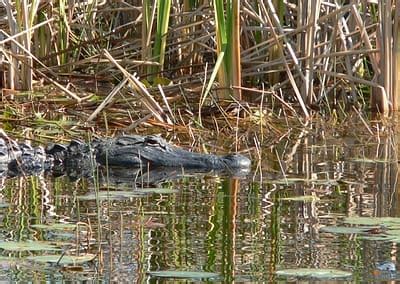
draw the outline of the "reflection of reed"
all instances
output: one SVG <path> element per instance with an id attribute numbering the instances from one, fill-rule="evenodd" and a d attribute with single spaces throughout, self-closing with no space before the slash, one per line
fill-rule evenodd
<path id="1" fill-rule="evenodd" d="M 278 163 L 275 169 L 282 169 L 281 165 L 286 164 L 281 181 L 286 180 L 286 184 L 282 182 L 275 184 L 271 181 L 271 187 L 275 187 L 274 193 L 270 196 L 270 200 L 275 202 L 273 208 L 279 207 L 281 220 L 278 224 L 281 233 L 280 238 L 285 240 L 285 244 L 279 243 L 277 238 L 271 239 L 272 245 L 278 246 L 273 250 L 280 255 L 278 259 L 284 259 L 297 267 L 309 266 L 324 267 L 329 263 L 335 262 L 332 257 L 339 259 L 343 258 L 355 261 L 359 256 L 360 251 L 353 249 L 347 252 L 334 245 L 326 246 L 333 241 L 346 245 L 350 241 L 356 241 L 356 235 L 349 236 L 345 242 L 338 236 L 334 236 L 318 231 L 322 227 L 328 225 L 340 225 L 341 217 L 348 216 L 398 216 L 396 197 L 398 164 L 397 160 L 396 137 L 392 129 L 379 126 L 374 128 L 369 126 L 365 132 L 365 120 L 362 125 L 357 124 L 330 128 L 325 125 L 321 129 L 314 124 L 307 128 L 307 132 L 301 131 L 297 138 L 282 142 L 285 147 L 276 149 L 278 158 L 287 152 L 285 163 Z M 309 202 L 305 200 L 292 201 L 287 204 L 275 199 L 273 196 L 316 197 Z M 362 247 L 371 250 L 362 258 L 370 262 L 371 257 L 378 260 L 382 259 L 382 254 L 376 254 L 371 251 L 372 247 Z M 373 131 L 377 131 L 375 135 L 364 135 Z M 279 252 L 281 246 L 286 247 Z M 324 250 L 319 249 L 323 246 Z"/>
<path id="2" fill-rule="evenodd" d="M 387 216 L 395 216 L 396 211 L 398 206 L 393 198 L 397 188 L 397 176 L 398 172 L 397 153 L 396 147 L 397 143 L 395 134 L 391 128 L 388 128 L 386 135 L 381 136 L 379 143 L 376 148 L 376 159 L 379 161 L 383 161 L 375 164 L 376 170 L 375 178 L 376 202 L 374 216 L 382 217 Z"/>

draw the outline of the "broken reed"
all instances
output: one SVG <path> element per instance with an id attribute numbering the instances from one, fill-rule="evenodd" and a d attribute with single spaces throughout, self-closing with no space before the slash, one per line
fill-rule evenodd
<path id="1" fill-rule="evenodd" d="M 148 87 L 176 84 L 177 88 L 186 84 L 193 86 L 204 86 L 198 94 L 200 105 L 211 100 L 215 101 L 231 97 L 241 99 L 241 85 L 258 90 L 266 90 L 273 95 L 264 96 L 267 101 L 274 96 L 284 100 L 295 98 L 303 115 L 308 116 L 308 107 L 329 108 L 331 104 L 341 100 L 345 103 L 365 102 L 365 96 L 372 97 L 370 106 L 384 113 L 390 113 L 392 109 L 397 109 L 399 51 L 399 11 L 393 1 L 353 1 L 349 2 L 303 0 L 296 3 L 279 0 L 254 1 L 222 0 L 202 1 L 198 0 L 166 1 L 147 0 L 133 1 L 131 5 L 124 2 L 75 2 L 60 0 L 51 5 L 45 1 L 4 1 L 7 15 L 0 23 L 3 32 L 1 44 L 7 87 L 13 89 L 32 89 L 33 79 L 43 78 L 68 94 L 72 98 L 78 101 L 85 99 L 68 89 L 61 79 L 72 74 L 89 74 L 101 77 L 121 79 L 120 71 L 113 68 L 114 64 L 104 58 L 104 49 L 131 74 L 137 74 Z M 259 102 L 261 97 L 255 93 L 245 95 L 244 100 Z"/>

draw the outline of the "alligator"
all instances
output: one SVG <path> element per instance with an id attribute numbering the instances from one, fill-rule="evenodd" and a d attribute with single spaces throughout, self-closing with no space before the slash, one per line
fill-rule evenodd
<path id="1" fill-rule="evenodd" d="M 45 172 L 51 172 L 56 176 L 66 174 L 72 177 L 91 175 L 95 166 L 101 166 L 106 168 L 133 169 L 145 169 L 148 174 L 155 170 L 159 173 L 176 173 L 183 170 L 194 172 L 216 171 L 227 173 L 231 175 L 241 175 L 249 171 L 252 162 L 246 157 L 239 154 L 230 154 L 222 156 L 192 152 L 170 144 L 161 137 L 153 135 L 146 136 L 134 135 L 125 135 L 112 138 L 101 138 L 95 139 L 88 144 L 74 139 L 67 145 L 56 143 L 50 144 L 45 147 L 39 146 L 33 147 L 26 143 L 19 143 L 7 137 L 0 138 L 0 171 L 3 175 L 10 176 L 30 175 Z"/>

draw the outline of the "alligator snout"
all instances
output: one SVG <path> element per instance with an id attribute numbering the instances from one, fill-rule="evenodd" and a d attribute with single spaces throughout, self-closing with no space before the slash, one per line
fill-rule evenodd
<path id="1" fill-rule="evenodd" d="M 232 169 L 249 169 L 251 166 L 251 160 L 248 158 L 240 154 L 229 154 L 222 157 L 227 168 Z"/>

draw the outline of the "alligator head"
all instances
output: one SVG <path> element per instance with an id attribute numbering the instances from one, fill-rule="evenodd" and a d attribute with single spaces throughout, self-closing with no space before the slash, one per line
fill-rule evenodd
<path id="1" fill-rule="evenodd" d="M 99 143 L 96 147 L 96 157 L 98 162 L 104 165 L 127 167 L 178 167 L 194 169 L 202 169 L 219 170 L 224 169 L 228 170 L 245 169 L 249 169 L 251 165 L 251 161 L 245 156 L 238 154 L 231 154 L 224 156 L 220 156 L 209 154 L 194 153 L 172 145 L 168 143 L 160 137 L 156 136 L 141 136 L 134 135 L 130 136 L 123 136 L 108 140 L 104 143 Z"/>

